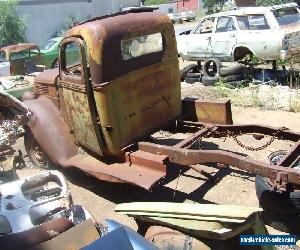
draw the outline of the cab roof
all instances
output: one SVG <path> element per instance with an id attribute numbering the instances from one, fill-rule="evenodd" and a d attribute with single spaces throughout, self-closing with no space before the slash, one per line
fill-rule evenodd
<path id="1" fill-rule="evenodd" d="M 122 39 L 143 35 L 147 35 L 159 32 L 162 33 L 167 44 L 171 44 L 172 35 L 175 38 L 173 25 L 167 15 L 157 12 L 153 12 L 152 10 L 142 11 L 138 8 L 133 10 L 127 11 L 103 17 L 95 18 L 75 26 L 69 30 L 64 35 L 64 39 L 67 39 L 71 37 L 81 37 L 85 42 L 87 46 L 87 52 L 90 59 L 89 60 L 91 71 L 98 72 L 92 76 L 94 83 L 99 83 L 118 75 L 122 75 L 128 68 L 132 64 L 128 62 L 123 62 L 121 56 L 121 51 L 120 47 Z M 131 63 L 143 64 L 144 63 L 138 59 Z M 112 63 L 116 64 L 114 69 L 112 66 L 106 66 Z M 104 70 L 106 77 L 102 78 L 103 72 Z M 108 67 L 103 69 L 102 65 Z M 65 43 L 63 39 L 62 44 Z"/>
<path id="2" fill-rule="evenodd" d="M 19 52 L 24 50 L 35 49 L 39 50 L 39 49 L 38 45 L 30 43 L 18 43 L 20 44 L 6 46 L 1 48 L 0 51 L 3 51 L 7 53 L 8 51 L 8 53 L 15 52 Z"/>

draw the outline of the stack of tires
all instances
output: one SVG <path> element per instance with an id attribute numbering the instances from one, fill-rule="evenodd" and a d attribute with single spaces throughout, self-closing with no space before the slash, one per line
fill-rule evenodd
<path id="1" fill-rule="evenodd" d="M 201 72 L 199 64 L 191 64 L 183 68 L 180 72 L 180 76 L 181 80 L 191 84 L 197 82 L 201 82 L 205 86 L 212 86 L 216 82 L 218 82 L 221 78 L 224 82 L 233 83 L 238 82 L 244 80 L 248 77 L 249 73 L 249 69 L 241 64 L 233 65 L 235 66 L 222 67 L 222 63 L 218 59 L 212 58 L 205 61 L 203 65 L 203 69 Z"/>
<path id="2" fill-rule="evenodd" d="M 221 62 L 217 59 L 215 59 L 211 58 L 213 59 L 209 59 L 204 63 L 203 67 L 203 71 L 202 84 L 205 86 L 210 86 L 221 79 L 225 82 L 232 83 L 239 82 L 244 80 L 248 77 L 249 73 L 249 69 L 243 65 L 242 64 L 238 64 L 233 66 L 224 67 L 223 68 Z"/>
<path id="3" fill-rule="evenodd" d="M 249 74 L 249 69 L 245 66 L 241 64 L 237 64 L 237 65 L 225 67 L 220 68 L 220 77 L 222 77 L 223 81 L 226 82 L 230 83 L 231 82 L 237 82 L 245 80 Z"/>
<path id="4" fill-rule="evenodd" d="M 203 71 L 202 84 L 205 86 L 211 86 L 216 82 L 219 80 L 220 72 L 220 70 L 222 66 L 221 62 L 217 59 L 212 58 L 207 60 L 206 60 L 203 65 Z"/>
<path id="5" fill-rule="evenodd" d="M 260 206 L 264 209 L 263 217 L 265 224 L 269 225 L 274 228 L 284 232 L 298 234 L 300 233 L 300 187 L 295 187 L 294 185 L 288 184 L 287 191 L 274 191 L 270 184 L 270 180 L 267 178 L 259 176 L 256 176 L 255 182 L 256 188 L 256 192 L 259 202 Z M 276 164 L 282 157 L 286 152 L 278 151 L 271 154 L 269 158 L 271 164 Z"/>
<path id="6" fill-rule="evenodd" d="M 180 71 L 180 75 L 181 81 L 186 81 L 184 82 L 189 83 L 191 84 L 196 82 L 200 82 L 201 80 L 202 75 L 197 64 L 191 64 L 185 67 Z"/>

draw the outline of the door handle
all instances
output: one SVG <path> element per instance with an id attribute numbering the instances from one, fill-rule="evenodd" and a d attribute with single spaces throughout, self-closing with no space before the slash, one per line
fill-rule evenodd
<path id="1" fill-rule="evenodd" d="M 231 37 L 235 37 L 235 34 L 230 34 Z"/>
<path id="2" fill-rule="evenodd" d="M 211 38 L 212 37 L 207 37 L 206 40 L 210 40 Z"/>

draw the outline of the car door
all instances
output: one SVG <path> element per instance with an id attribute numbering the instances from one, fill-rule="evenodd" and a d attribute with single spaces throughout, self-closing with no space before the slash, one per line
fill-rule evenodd
<path id="1" fill-rule="evenodd" d="M 223 17 L 218 17 L 216 25 L 215 33 L 213 33 L 212 38 L 212 56 L 226 61 L 231 59 L 232 58 L 233 59 L 232 51 L 237 42 L 237 32 L 236 25 L 235 25 L 233 17 L 229 16 L 221 16 Z"/>
<path id="2" fill-rule="evenodd" d="M 214 24 L 214 18 L 204 18 L 206 19 L 202 20 L 196 29 L 193 33 L 189 35 L 189 39 L 187 40 L 187 44 L 188 54 L 191 58 L 200 59 L 204 59 L 212 56 L 212 50 L 211 41 Z"/>
<path id="3" fill-rule="evenodd" d="M 282 48 L 282 34 L 279 29 L 275 29 L 270 27 L 269 22 L 267 18 L 264 14 L 247 14 L 243 15 L 237 15 L 236 17 L 237 23 L 239 27 L 239 32 L 237 36 L 237 40 L 238 46 L 242 46 L 247 48 L 256 56 L 262 60 L 273 60 L 279 57 L 279 52 Z"/>
<path id="4" fill-rule="evenodd" d="M 80 38 L 72 37 L 63 40 L 60 50 L 60 69 L 59 90 L 60 98 L 63 102 L 64 112 L 69 126 L 78 144 L 83 147 L 86 148 L 92 152 L 102 155 L 104 146 L 98 122 L 98 116 L 95 105 L 94 97 L 92 91 L 91 81 L 89 75 L 89 70 L 87 62 L 85 43 Z"/>

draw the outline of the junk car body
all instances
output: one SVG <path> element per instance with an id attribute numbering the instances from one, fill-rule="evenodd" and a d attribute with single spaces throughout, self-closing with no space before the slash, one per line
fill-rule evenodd
<path id="1" fill-rule="evenodd" d="M 11 45 L 4 47 L 3 46 L 0 50 L 0 57 L 4 59 L 9 62 L 10 62 L 10 71 L 11 75 L 25 75 L 26 73 L 25 63 L 29 61 L 33 61 L 35 64 L 39 64 L 41 61 L 41 54 L 38 45 L 34 44 L 24 43 L 20 43 L 22 44 Z"/>
<path id="2" fill-rule="evenodd" d="M 246 55 L 256 55 L 260 60 L 270 61 L 289 58 L 300 43 L 300 16 L 297 4 L 292 3 L 265 7 L 248 7 L 226 12 L 222 12 L 207 16 L 202 19 L 199 24 L 190 34 L 186 35 L 177 36 L 178 53 L 186 60 L 198 61 L 210 58 L 217 58 L 223 61 L 235 61 L 243 59 Z"/>

